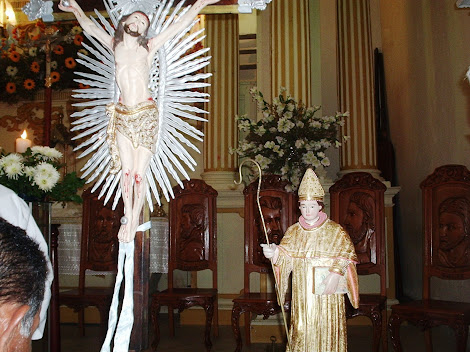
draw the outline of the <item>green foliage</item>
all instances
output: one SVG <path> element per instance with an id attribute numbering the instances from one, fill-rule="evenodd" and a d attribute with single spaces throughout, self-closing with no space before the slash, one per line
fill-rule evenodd
<path id="1" fill-rule="evenodd" d="M 48 196 L 49 201 L 66 202 L 72 202 L 80 204 L 82 203 L 82 199 L 77 193 L 78 189 L 81 189 L 85 184 L 86 180 L 79 177 L 76 172 L 72 172 L 66 174 L 60 182 L 53 188 Z"/>
<path id="2" fill-rule="evenodd" d="M 27 201 L 49 201 L 82 203 L 81 197 L 77 195 L 77 191 L 84 186 L 85 180 L 79 178 L 75 172 L 69 173 L 61 178 L 59 171 L 62 167 L 58 160 L 62 157 L 62 153 L 53 148 L 37 146 L 28 149 L 23 153 L 11 153 L 2 155 L 0 159 L 0 184 L 11 189 L 21 197 Z"/>

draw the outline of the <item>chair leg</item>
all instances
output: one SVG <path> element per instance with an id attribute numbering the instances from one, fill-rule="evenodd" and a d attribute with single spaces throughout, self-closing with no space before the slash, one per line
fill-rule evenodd
<path id="1" fill-rule="evenodd" d="M 155 336 L 152 345 L 152 351 L 156 351 L 160 340 L 160 333 L 158 317 L 160 312 L 160 306 L 159 302 L 155 299 L 153 299 L 151 305 L 151 317 L 154 327 Z"/>
<path id="2" fill-rule="evenodd" d="M 85 336 L 84 319 L 84 308 L 80 308 L 80 309 L 78 312 L 78 323 L 79 331 L 81 336 Z"/>
<path id="3" fill-rule="evenodd" d="M 371 315 L 370 318 L 372 322 L 373 328 L 373 351 L 378 352 L 380 352 L 380 344 L 382 332 L 382 315 L 380 310 L 374 310 Z"/>
<path id="4" fill-rule="evenodd" d="M 100 335 L 103 339 L 104 340 L 105 339 L 108 327 L 108 322 L 110 306 L 106 305 L 107 306 L 97 307 L 99 311 L 100 317 Z"/>
<path id="5" fill-rule="evenodd" d="M 233 331 L 236 343 L 236 348 L 235 352 L 240 352 L 242 349 L 242 341 L 240 329 L 239 324 L 239 320 L 240 316 L 243 312 L 242 308 L 236 303 L 234 303 L 234 305 L 232 309 L 231 321 L 232 327 L 232 331 Z"/>
<path id="6" fill-rule="evenodd" d="M 174 311 L 173 306 L 169 305 L 168 306 L 168 310 L 169 326 L 169 330 L 170 336 L 174 337 L 175 335 L 174 318 Z"/>
<path id="7" fill-rule="evenodd" d="M 218 299 L 216 296 L 214 303 L 214 313 L 213 322 L 214 328 L 213 333 L 214 337 L 218 337 L 219 335 L 219 328 L 218 309 Z"/>
<path id="8" fill-rule="evenodd" d="M 456 325 L 458 326 L 454 326 L 454 331 L 456 336 L 457 348 L 457 352 L 465 352 L 466 350 L 468 335 L 468 326 L 466 325 Z"/>
<path id="9" fill-rule="evenodd" d="M 384 352 L 388 352 L 388 340 L 387 321 L 387 310 L 386 308 L 383 312 L 382 317 L 382 339 L 381 337 L 382 345 L 382 351 Z"/>
<path id="10" fill-rule="evenodd" d="M 424 330 L 425 342 L 425 348 L 426 352 L 431 352 L 433 351 L 432 340 L 432 335 L 431 328 L 428 328 Z"/>
<path id="11" fill-rule="evenodd" d="M 400 332 L 401 318 L 396 314 L 392 313 L 389 320 L 389 331 L 391 339 L 393 350 L 395 352 L 402 352 L 402 348 L 400 338 Z"/>
<path id="12" fill-rule="evenodd" d="M 207 303 L 204 307 L 204 308 L 206 315 L 205 333 L 205 337 L 204 341 L 206 348 L 207 351 L 210 351 L 212 347 L 212 343 L 210 337 L 210 332 L 212 324 L 212 321 L 214 313 L 214 301 L 212 301 Z"/>
<path id="13" fill-rule="evenodd" d="M 251 334 L 250 330 L 251 326 L 251 312 L 247 311 L 249 312 L 245 312 L 244 316 L 245 324 L 244 328 L 245 332 L 245 342 L 247 346 L 250 346 L 251 344 Z"/>

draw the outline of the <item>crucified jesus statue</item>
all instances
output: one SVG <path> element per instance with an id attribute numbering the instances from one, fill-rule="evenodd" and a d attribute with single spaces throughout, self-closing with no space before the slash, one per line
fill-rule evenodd
<path id="1" fill-rule="evenodd" d="M 150 68 L 156 53 L 165 43 L 190 25 L 194 19 L 204 7 L 218 2 L 221 0 L 197 0 L 191 8 L 174 23 L 154 37 L 146 38 L 150 23 L 149 19 L 145 13 L 138 11 L 122 17 L 113 37 L 88 18 L 75 0 L 69 0 L 60 2 L 59 7 L 63 11 L 73 13 L 84 31 L 95 38 L 114 53 L 115 63 L 115 77 L 120 94 L 118 103 L 107 105 L 107 113 L 109 120 L 107 131 L 107 140 L 111 157 L 111 173 L 116 173 L 122 170 L 120 182 L 125 211 L 125 215 L 121 220 L 121 225 L 118 235 L 119 242 L 130 242 L 134 239 L 145 197 L 145 192 L 147 185 L 145 175 L 151 159 L 155 151 L 155 144 L 158 133 L 159 119 L 159 114 L 156 103 L 152 98 L 149 90 Z"/>

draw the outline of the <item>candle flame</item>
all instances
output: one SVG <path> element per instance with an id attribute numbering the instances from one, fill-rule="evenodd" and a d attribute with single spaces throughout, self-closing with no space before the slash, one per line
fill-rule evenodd
<path id="1" fill-rule="evenodd" d="M 23 139 L 26 139 L 27 137 L 27 133 L 25 129 L 24 131 L 21 135 L 22 140 Z"/>

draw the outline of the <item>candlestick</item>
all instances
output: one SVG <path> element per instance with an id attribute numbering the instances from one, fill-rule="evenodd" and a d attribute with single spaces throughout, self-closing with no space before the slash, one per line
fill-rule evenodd
<path id="1" fill-rule="evenodd" d="M 27 139 L 27 134 L 25 129 L 21 136 L 21 138 L 17 138 L 16 141 L 16 152 L 19 153 L 24 153 L 27 149 L 27 148 L 31 147 L 32 143 L 33 142 L 29 139 Z"/>

